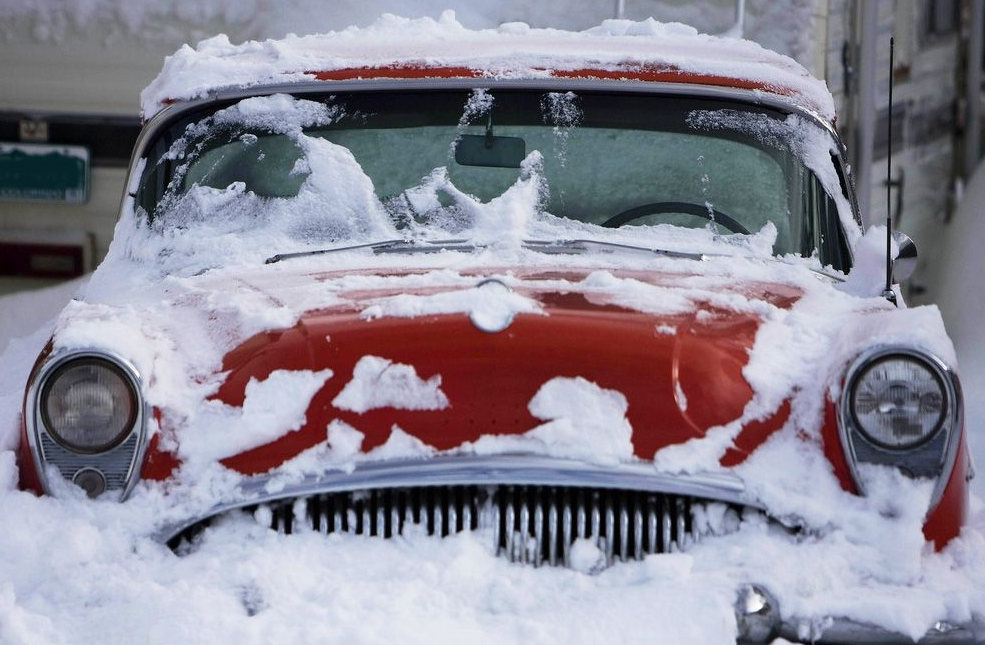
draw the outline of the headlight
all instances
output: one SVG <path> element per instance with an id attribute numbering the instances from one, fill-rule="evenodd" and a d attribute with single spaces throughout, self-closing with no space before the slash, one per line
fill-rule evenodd
<path id="1" fill-rule="evenodd" d="M 963 421 L 963 405 L 959 380 L 953 371 L 938 358 L 917 348 L 887 345 L 872 348 L 862 353 L 848 369 L 838 418 L 839 434 L 858 491 L 864 494 L 866 483 L 858 466 L 864 464 L 891 466 L 910 477 L 934 479 L 936 483 L 931 498 L 931 508 L 940 500 L 957 458 Z"/>
<path id="2" fill-rule="evenodd" d="M 107 361 L 97 358 L 81 358 L 67 362 L 58 368 L 46 381 L 40 397 L 40 411 L 43 424 L 50 435 L 69 450 L 82 453 L 104 452 L 118 445 L 133 429 L 138 413 L 137 395 L 129 381 L 119 368 Z"/>
<path id="3" fill-rule="evenodd" d="M 857 427 L 872 442 L 881 447 L 893 449 L 910 449 L 928 440 L 939 431 L 945 420 L 945 386 L 936 371 L 915 355 L 887 355 L 869 363 L 857 374 L 850 395 L 850 409 Z"/>

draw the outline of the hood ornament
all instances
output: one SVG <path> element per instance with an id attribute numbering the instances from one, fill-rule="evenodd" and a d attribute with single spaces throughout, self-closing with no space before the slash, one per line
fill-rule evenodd
<path id="1" fill-rule="evenodd" d="M 506 330 L 512 323 L 516 313 L 513 302 L 513 289 L 499 278 L 486 278 L 479 282 L 475 288 L 477 292 L 475 301 L 469 311 L 469 317 L 474 326 L 481 331 L 488 333 L 496 333 Z"/>

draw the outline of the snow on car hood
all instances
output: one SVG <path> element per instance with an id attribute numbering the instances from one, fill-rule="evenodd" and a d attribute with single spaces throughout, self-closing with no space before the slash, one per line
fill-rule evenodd
<path id="1" fill-rule="evenodd" d="M 199 98 L 220 89 L 310 80 L 319 72 L 358 68 L 460 68 L 481 76 L 517 78 L 544 78 L 552 70 L 672 71 L 711 78 L 730 78 L 732 85 L 750 81 L 778 94 L 791 94 L 829 120 L 834 116 L 833 100 L 824 83 L 813 78 L 798 62 L 748 41 L 704 35 L 684 24 L 647 21 L 610 20 L 583 32 L 531 28 L 523 23 L 507 23 L 496 29 L 470 30 L 458 23 L 452 11 L 445 11 L 437 21 L 430 18 L 408 19 L 386 14 L 368 27 L 301 37 L 290 35 L 282 39 L 233 45 L 224 34 L 201 42 L 194 48 L 186 45 L 167 58 L 161 74 L 140 94 L 144 119 L 149 119 L 172 100 Z"/>
<path id="2" fill-rule="evenodd" d="M 225 355 L 215 399 L 244 410 L 257 398 L 249 392 L 285 369 L 332 376 L 309 406 L 303 425 L 295 423 L 289 430 L 272 425 L 264 440 L 223 441 L 218 451 L 209 443 L 214 423 L 198 427 L 164 417 L 165 425 L 179 426 L 179 453 L 187 459 L 224 458 L 225 464 L 243 473 L 264 473 L 305 450 L 326 443 L 326 427 L 339 420 L 363 434 L 362 450 L 370 455 L 396 432 L 406 432 L 433 449 L 470 452 L 527 451 L 605 463 L 651 458 L 661 447 L 703 436 L 709 429 L 739 419 L 752 394 L 742 375 L 762 314 L 792 304 L 801 293 L 795 288 L 656 272 L 591 270 L 550 266 L 509 269 L 492 267 L 458 271 L 403 271 L 386 274 L 339 272 L 296 276 L 294 281 L 257 274 L 240 280 L 272 300 L 293 298 L 291 292 L 313 282 L 335 296 L 336 302 L 302 314 L 292 327 L 255 335 Z M 588 413 L 558 414 L 575 401 L 596 400 L 607 412 L 603 421 Z M 543 422 L 556 429 L 561 418 L 572 435 L 562 441 L 545 440 Z M 625 436 L 606 441 L 605 427 L 626 427 Z M 622 412 L 615 415 L 605 401 L 614 397 Z"/>
<path id="3" fill-rule="evenodd" d="M 790 401 L 789 431 L 819 439 L 820 414 L 826 400 L 836 398 L 844 369 L 861 350 L 878 343 L 903 343 L 927 349 L 953 365 L 954 358 L 935 307 L 898 310 L 881 298 L 859 298 L 802 262 L 736 256 L 687 259 L 596 253 L 557 257 L 530 250 L 490 250 L 382 256 L 365 249 L 253 267 L 217 269 L 198 276 L 166 277 L 135 292 L 124 288 L 106 292 L 100 280 L 92 280 L 89 300 L 73 302 L 62 315 L 54 338 L 54 348 L 100 347 L 131 358 L 144 378 L 146 397 L 175 432 L 163 435 L 163 447 L 201 465 L 253 450 L 293 433 L 306 439 L 250 468 L 237 461 L 239 471 L 260 472 L 327 440 L 328 424 L 337 419 L 364 434 L 366 452 L 385 444 L 394 425 L 422 440 L 408 423 L 408 417 L 433 418 L 448 405 L 479 406 L 483 396 L 467 393 L 467 384 L 482 376 L 482 369 L 468 363 L 502 339 L 516 339 L 516 348 L 497 347 L 485 370 L 528 373 L 510 382 L 522 385 L 509 405 L 523 417 L 504 430 L 481 424 L 491 411 L 479 412 L 472 435 L 425 441 L 433 449 L 451 450 L 490 436 L 529 432 L 550 416 L 532 414 L 536 392 L 555 377 L 582 378 L 635 403 L 626 416 L 633 433 L 642 433 L 650 410 L 642 403 L 656 382 L 665 407 L 674 407 L 679 420 L 669 439 L 647 441 L 634 434 L 633 452 L 600 452 L 653 461 L 658 469 L 674 472 L 714 470 L 744 425 L 766 419 Z M 351 382 L 367 360 L 388 361 L 409 372 L 394 381 L 393 400 L 400 400 L 402 388 L 411 388 L 411 400 L 446 401 L 397 418 L 391 414 L 402 406 L 366 403 Z M 334 402 L 343 413 L 303 420 L 305 405 L 315 397 Z M 476 326 L 476 315 L 506 319 L 505 332 L 485 333 Z M 251 410 L 263 418 L 262 431 L 233 433 Z M 298 409 L 276 405 L 278 394 L 306 399 Z M 625 353 L 653 352 L 649 360 L 632 361 Z M 634 365 L 639 374 L 614 376 Z M 450 338 L 460 339 L 457 346 L 441 347 Z M 551 348 L 538 360 L 537 347 Z M 420 384 L 438 378 L 429 391 Z M 513 267 L 502 266 L 505 253 Z M 373 407 L 391 407 L 386 415 Z M 499 285 L 481 284 L 492 277 Z"/>

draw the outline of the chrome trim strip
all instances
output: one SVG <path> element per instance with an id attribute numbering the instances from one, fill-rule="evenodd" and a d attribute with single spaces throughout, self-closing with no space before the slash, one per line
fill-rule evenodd
<path id="1" fill-rule="evenodd" d="M 248 506 L 308 495 L 390 488 L 499 484 L 585 487 L 632 490 L 691 496 L 759 508 L 763 507 L 747 495 L 743 481 L 731 473 L 668 474 L 655 471 L 652 465 L 643 463 L 603 466 L 537 455 L 504 454 L 485 456 L 459 455 L 359 463 L 352 472 L 332 471 L 306 477 L 280 486 L 284 478 L 266 474 L 246 479 L 236 488 L 231 500 L 216 504 L 203 513 L 159 528 L 154 537 L 165 543 L 193 525 L 224 512 Z"/>
<path id="2" fill-rule="evenodd" d="M 872 361 L 888 355 L 909 355 L 925 361 L 938 375 L 945 387 L 947 409 L 944 422 L 939 432 L 947 432 L 947 445 L 942 461 L 942 471 L 935 484 L 928 513 L 937 505 L 951 476 L 961 442 L 961 435 L 964 431 L 964 407 L 960 383 L 954 371 L 940 359 L 934 355 L 914 347 L 899 345 L 880 345 L 864 351 L 855 359 L 846 372 L 837 417 L 839 439 L 846 456 L 851 474 L 860 494 L 865 495 L 865 488 L 858 472 L 854 445 L 848 433 L 854 431 L 849 407 L 850 391 L 861 370 Z M 896 450 L 875 447 L 888 456 L 908 452 L 906 449 Z"/>
<path id="3" fill-rule="evenodd" d="M 25 419 L 28 441 L 37 475 L 45 493 L 51 495 L 53 490 L 49 484 L 46 463 L 43 459 L 41 443 L 41 433 L 55 441 L 45 428 L 41 420 L 41 407 L 40 394 L 48 378 L 57 368 L 70 361 L 82 358 L 96 358 L 108 361 L 120 369 L 133 387 L 137 397 L 137 413 L 133 429 L 121 442 L 108 451 L 99 454 L 107 454 L 137 435 L 137 445 L 126 473 L 125 486 L 120 493 L 119 502 L 126 499 L 139 479 L 136 475 L 142 465 L 148 442 L 146 423 L 149 413 L 141 388 L 142 380 L 138 371 L 132 363 L 121 355 L 108 351 L 96 349 L 77 349 L 60 351 L 50 356 L 37 372 L 29 385 Z M 80 453 L 79 460 L 84 462 L 86 455 Z"/>

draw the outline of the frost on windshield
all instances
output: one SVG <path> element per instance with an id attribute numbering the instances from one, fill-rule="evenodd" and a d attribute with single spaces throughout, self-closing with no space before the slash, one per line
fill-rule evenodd
<path id="1" fill-rule="evenodd" d="M 559 165 L 563 167 L 566 165 L 566 146 L 571 130 L 579 125 L 583 117 L 579 104 L 577 95 L 570 91 L 562 93 L 554 92 L 545 94 L 541 104 L 545 123 L 553 125 L 554 141 L 554 155 Z"/>
<path id="2" fill-rule="evenodd" d="M 687 117 L 687 124 L 697 130 L 739 133 L 753 137 L 769 148 L 789 152 L 801 161 L 817 178 L 837 207 L 839 219 L 851 245 L 854 246 L 861 234 L 853 214 L 853 209 L 844 195 L 840 179 L 831 159 L 837 152 L 834 139 L 815 123 L 802 116 L 791 114 L 781 121 L 763 114 L 758 114 L 738 110 L 724 109 L 720 110 L 695 110 Z"/>
<path id="3" fill-rule="evenodd" d="M 344 247 L 396 239 L 461 239 L 483 246 L 520 248 L 525 240 L 597 239 L 683 252 L 772 254 L 799 252 L 804 239 L 799 187 L 789 183 L 799 163 L 763 149 L 763 144 L 705 132 L 735 127 L 728 112 L 692 113 L 687 123 L 673 121 L 689 113 L 671 105 L 659 110 L 647 97 L 611 97 L 552 92 L 538 94 L 475 89 L 468 93 L 326 96 L 315 102 L 283 95 L 249 98 L 172 132 L 175 141 L 153 153 L 141 174 L 133 204 L 138 229 L 121 244 L 132 258 L 163 264 L 164 272 L 187 274 L 222 265 L 261 262 L 272 255 Z M 776 133 L 782 147 L 790 132 Z"/>
<path id="4" fill-rule="evenodd" d="M 175 166 L 169 183 L 159 203 L 149 212 L 138 205 L 137 215 L 149 223 L 151 233 L 130 245 L 130 253 L 140 259 L 157 259 L 174 268 L 196 269 L 269 255 L 270 249 L 329 244 L 350 239 L 378 239 L 395 237 L 395 229 L 388 214 L 376 196 L 373 184 L 347 148 L 304 133 L 305 129 L 329 125 L 345 113 L 337 106 L 278 95 L 246 99 L 189 126 L 156 164 Z"/>

